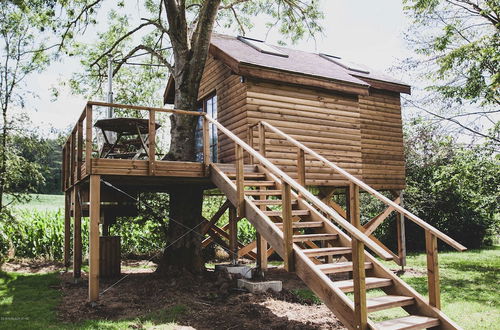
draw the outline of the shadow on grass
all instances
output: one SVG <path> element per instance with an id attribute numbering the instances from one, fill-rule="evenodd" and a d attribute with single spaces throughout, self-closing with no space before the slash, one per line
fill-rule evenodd
<path id="1" fill-rule="evenodd" d="M 59 285 L 58 275 L 54 273 L 36 275 L 32 274 L 8 273 L 0 272 L 0 329 L 7 329 L 43 328 L 55 321 L 55 315 L 54 310 L 59 301 L 60 296 L 60 292 L 51 288 Z"/>

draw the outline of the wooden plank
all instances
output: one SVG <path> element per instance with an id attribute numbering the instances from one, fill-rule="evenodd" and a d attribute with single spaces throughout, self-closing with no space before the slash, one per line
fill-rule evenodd
<path id="1" fill-rule="evenodd" d="M 230 205 L 229 208 L 229 231 L 229 249 L 231 253 L 231 257 L 232 261 L 233 264 L 237 264 L 238 258 L 238 246 L 237 235 L 238 231 L 237 227 L 238 219 L 236 209 L 234 206 Z"/>
<path id="2" fill-rule="evenodd" d="M 235 145 L 236 170 L 236 172 L 237 200 L 236 206 L 237 210 L 237 215 L 240 217 L 244 217 L 245 212 L 244 207 L 245 209 L 244 195 L 245 197 L 244 187 L 245 183 L 244 176 L 244 159 L 243 150 L 241 146 Z"/>
<path id="3" fill-rule="evenodd" d="M 70 183 L 72 186 L 75 182 L 76 158 L 76 132 L 72 132 L 70 138 L 70 171 L 69 175 L 70 177 Z"/>
<path id="4" fill-rule="evenodd" d="M 257 231 L 256 236 L 257 258 L 257 266 L 260 271 L 266 271 L 268 266 L 268 245 L 266 240 Z"/>
<path id="5" fill-rule="evenodd" d="M 81 209 L 80 190 L 80 186 L 75 186 L 72 193 L 73 215 L 74 222 L 73 231 L 73 277 L 78 280 L 81 276 L 82 258 L 82 225 L 81 218 L 82 214 Z"/>
<path id="6" fill-rule="evenodd" d="M 282 212 L 281 216 L 283 220 L 283 228 L 282 228 L 284 235 L 284 256 L 285 254 L 284 262 L 284 266 L 287 271 L 292 272 L 294 271 L 294 267 L 293 240 L 292 209 L 291 198 L 291 188 L 289 184 L 283 181 L 282 186 Z"/>
<path id="7" fill-rule="evenodd" d="M 208 166 L 211 161 L 210 148 L 210 137 L 209 132 L 210 132 L 209 128 L 209 124 L 205 117 L 203 117 L 202 125 L 203 133 L 203 156 L 204 166 Z M 215 126 L 214 129 L 216 129 Z"/>
<path id="8" fill-rule="evenodd" d="M 259 148 L 259 150 L 260 154 L 264 157 L 266 157 L 266 134 L 265 127 L 261 124 L 259 124 L 258 127 Z"/>
<path id="9" fill-rule="evenodd" d="M 297 157 L 298 179 L 298 183 L 305 187 L 306 184 L 306 174 L 305 161 L 305 157 L 304 150 L 303 150 L 299 148 L 297 153 Z"/>
<path id="10" fill-rule="evenodd" d="M 378 227 L 394 210 L 393 206 L 389 206 L 382 212 L 373 218 L 363 226 L 365 234 L 367 235 L 371 235 Z M 399 204 L 400 203 L 400 199 L 399 197 L 394 200 L 394 202 Z"/>
<path id="11" fill-rule="evenodd" d="M 217 222 L 224 213 L 230 207 L 231 203 L 226 199 L 226 200 L 222 205 L 214 214 L 211 218 L 209 222 L 202 228 L 201 233 L 202 236 L 205 236 L 209 229 L 211 227 L 217 223 Z"/>
<path id="12" fill-rule="evenodd" d="M 406 245 L 404 215 L 398 212 L 396 220 L 397 238 L 398 255 L 399 259 L 399 265 L 402 266 L 403 270 L 406 265 Z M 394 191 L 393 194 L 398 196 L 400 200 L 400 205 L 403 206 L 403 195 L 402 191 Z"/>
<path id="13" fill-rule="evenodd" d="M 425 231 L 426 248 L 427 258 L 427 274 L 428 280 L 429 302 L 430 305 L 435 307 L 441 310 L 440 295 L 440 287 L 439 270 L 438 259 L 437 240 L 436 236 L 429 231 Z"/>
<path id="14" fill-rule="evenodd" d="M 151 177 L 155 175 L 156 148 L 156 114 L 155 110 L 149 110 L 148 133 L 148 173 Z"/>
<path id="15" fill-rule="evenodd" d="M 105 107 L 119 108 L 121 109 L 142 110 L 149 111 L 153 110 L 157 112 L 162 112 L 178 114 L 197 116 L 203 116 L 205 113 L 194 111 L 181 110 L 175 109 L 170 109 L 154 107 L 144 106 L 131 105 L 111 103 L 106 102 L 92 101 L 88 101 L 86 105 Z"/>
<path id="16" fill-rule="evenodd" d="M 89 301 L 93 302 L 99 300 L 99 258 L 100 254 L 99 249 L 99 240 L 100 232 L 99 234 L 100 211 L 100 175 L 90 175 L 90 206 L 89 213 L 90 217 L 89 232 L 89 282 L 88 293 Z"/>
<path id="17" fill-rule="evenodd" d="M 81 170 L 83 162 L 83 121 L 78 121 L 77 126 L 77 138 L 76 159 L 76 169 L 77 173 L 76 174 L 76 178 L 78 181 L 82 179 L 82 172 Z"/>
<path id="18" fill-rule="evenodd" d="M 354 237 L 351 237 L 352 249 L 352 255 L 354 303 L 355 308 L 354 311 L 356 328 L 364 330 L 368 328 L 367 310 L 366 291 L 366 281 L 364 254 L 364 246 L 363 242 L 358 240 Z M 349 188 L 349 204 L 348 211 L 351 224 L 357 228 L 362 229 L 360 222 L 360 214 L 359 187 L 353 183 L 350 183 Z"/>
<path id="19" fill-rule="evenodd" d="M 64 265 L 67 269 L 70 265 L 70 261 L 71 249 L 70 245 L 71 231 L 71 218 L 70 214 L 71 204 L 71 194 L 65 191 L 64 196 L 65 205 L 64 210 L 64 247 Z"/>
<path id="20" fill-rule="evenodd" d="M 91 105 L 87 105 L 85 109 L 86 130 L 85 137 L 85 164 L 86 174 L 92 174 L 92 164 L 91 160 L 92 156 L 92 139 L 93 141 L 92 132 L 92 123 L 93 119 L 92 114 L 92 107 Z"/>

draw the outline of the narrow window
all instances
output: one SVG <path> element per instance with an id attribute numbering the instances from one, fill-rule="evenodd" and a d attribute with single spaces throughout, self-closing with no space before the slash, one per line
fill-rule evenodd
<path id="1" fill-rule="evenodd" d="M 205 112 L 214 119 L 217 120 L 217 94 L 213 94 L 203 100 L 199 107 L 198 111 Z M 218 158 L 217 149 L 218 151 L 218 138 L 217 129 L 214 124 L 209 124 L 209 130 L 210 152 L 211 153 L 210 158 L 212 162 L 217 162 Z M 200 117 L 198 122 L 197 127 L 195 134 L 196 161 L 203 162 L 203 139 L 202 118 Z"/>

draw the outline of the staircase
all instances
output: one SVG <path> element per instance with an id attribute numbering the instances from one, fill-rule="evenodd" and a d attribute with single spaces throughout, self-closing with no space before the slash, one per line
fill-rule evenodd
<path id="1" fill-rule="evenodd" d="M 305 187 L 292 179 L 255 150 L 217 122 L 207 116 L 208 120 L 235 142 L 236 156 L 236 164 L 210 164 L 210 173 L 212 181 L 238 209 L 239 216 L 247 218 L 261 235 L 285 261 L 286 270 L 295 272 L 314 293 L 326 304 L 345 326 L 351 329 L 423 329 L 427 328 L 458 329 L 459 327 L 439 310 L 439 301 L 431 291 L 429 302 L 366 251 L 365 247 L 384 259 L 388 260 L 393 258 L 369 238 L 358 227 L 345 219 L 310 193 Z M 377 322 L 370 320 L 370 313 L 395 308 L 402 308 L 408 316 Z M 427 224 L 425 230 L 431 230 L 434 235 L 430 242 L 435 242 L 436 237 L 444 238 L 448 241 L 454 241 Z M 244 165 L 243 151 L 247 152 L 258 164 Z M 383 291 L 382 295 L 366 298 L 366 291 L 376 289 Z M 354 293 L 354 300 L 349 295 L 350 291 Z"/>

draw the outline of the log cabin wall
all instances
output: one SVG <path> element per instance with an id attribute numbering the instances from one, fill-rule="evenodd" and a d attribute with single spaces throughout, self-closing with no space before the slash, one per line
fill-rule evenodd
<path id="1" fill-rule="evenodd" d="M 241 82 L 241 77 L 232 73 L 226 65 L 210 56 L 206 62 L 204 73 L 200 85 L 198 99 L 201 101 L 215 92 L 217 96 L 218 118 L 219 122 L 241 138 L 246 140 L 247 115 L 246 114 L 246 85 Z M 234 161 L 234 144 L 219 133 L 218 142 L 218 161 L 226 163 Z"/>
<path id="2" fill-rule="evenodd" d="M 361 120 L 362 154 L 362 166 L 363 178 L 366 183 L 377 189 L 403 189 L 405 186 L 405 165 L 400 94 L 396 92 L 392 92 L 372 89 L 369 96 L 360 96 L 359 100 Z"/>
<path id="3" fill-rule="evenodd" d="M 267 83 L 248 80 L 247 86 L 247 104 L 248 122 L 252 124 L 260 120 L 264 120 L 294 137 L 298 140 L 358 177 L 362 177 L 362 153 L 359 104 L 357 96 L 330 92 L 322 92 L 301 87 L 293 87 L 275 83 Z M 297 178 L 297 149 L 272 134 L 267 132 L 266 149 L 266 156 L 293 178 Z M 316 186 L 320 185 L 343 186 L 347 184 L 339 175 L 332 175 L 332 171 L 306 157 L 307 172 L 306 179 L 306 184 Z M 258 146 L 256 137 L 253 145 Z"/>
<path id="4" fill-rule="evenodd" d="M 254 79 L 246 79 L 243 83 L 241 76 L 232 73 L 231 69 L 220 61 L 209 55 L 199 90 L 199 101 L 216 92 L 218 107 L 218 121 L 242 139 L 247 140 L 247 126 L 263 119 L 297 139 L 353 174 L 361 178 L 377 189 L 402 189 L 405 185 L 404 157 L 400 98 L 399 93 L 372 89 L 368 96 L 339 93 L 286 85 L 274 82 L 265 82 Z M 298 151 L 268 132 L 266 156 L 293 178 L 297 177 L 296 159 Z M 308 159 L 307 184 L 315 186 L 346 186 L 347 182 L 319 164 Z M 234 144 L 223 136 L 219 135 L 219 162 L 229 163 L 234 161 Z M 258 150 L 257 133 L 255 129 L 254 134 L 254 147 Z"/>

